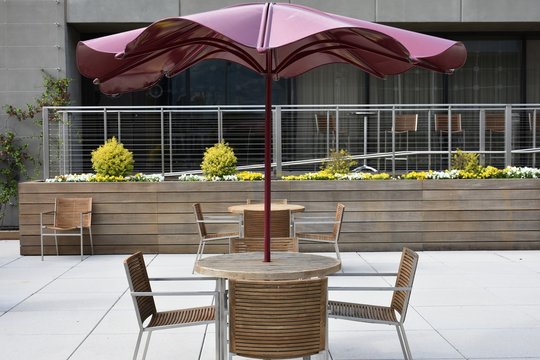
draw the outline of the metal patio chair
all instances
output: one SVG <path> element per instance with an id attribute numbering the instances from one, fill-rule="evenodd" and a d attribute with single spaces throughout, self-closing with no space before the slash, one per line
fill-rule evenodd
<path id="1" fill-rule="evenodd" d="M 84 252 L 84 229 L 88 230 L 92 255 L 94 254 L 92 233 L 91 229 L 92 209 L 92 198 L 55 198 L 54 211 L 44 212 L 40 213 L 40 234 L 41 260 L 44 261 L 44 237 L 52 235 L 55 239 L 56 254 L 59 255 L 58 240 L 58 236 L 75 236 L 80 238 L 81 261 L 83 260 Z M 53 215 L 53 223 L 50 225 L 45 224 L 44 215 Z"/>
<path id="2" fill-rule="evenodd" d="M 336 207 L 336 212 L 335 217 L 301 216 L 295 216 L 293 220 L 293 236 L 297 238 L 299 242 L 305 241 L 309 242 L 333 244 L 338 260 L 341 260 L 338 243 L 340 235 L 345 205 L 338 203 Z M 297 226 L 302 226 L 319 227 L 319 225 L 332 225 L 332 230 L 329 232 L 314 232 L 297 231 Z"/>
<path id="3" fill-rule="evenodd" d="M 243 236 L 247 238 L 264 238 L 264 211 L 250 210 L 244 210 L 244 227 Z M 271 213 L 271 237 L 280 237 L 285 238 L 290 237 L 290 228 L 291 216 L 289 210 L 273 210 Z"/>
<path id="4" fill-rule="evenodd" d="M 339 301 L 329 300 L 328 305 L 328 317 L 362 322 L 392 325 L 396 327 L 404 358 L 408 360 L 412 359 L 410 348 L 406 336 L 404 326 L 407 310 L 419 257 L 417 253 L 405 247 L 402 252 L 398 273 L 377 273 L 349 274 L 345 273 L 331 275 L 334 276 L 396 276 L 395 287 L 329 287 L 329 291 L 394 291 L 390 306 L 371 305 Z"/>
<path id="5" fill-rule="evenodd" d="M 149 279 L 142 252 L 137 252 L 124 260 L 124 265 L 136 314 L 139 327 L 139 332 L 132 360 L 136 360 L 138 353 L 143 333 L 148 332 L 143 354 L 143 360 L 146 358 L 151 335 L 153 331 L 189 326 L 213 323 L 218 327 L 215 305 L 164 311 L 157 311 L 154 299 L 154 296 L 217 296 L 218 292 L 214 290 L 210 291 L 183 291 L 153 292 L 151 286 L 151 281 L 216 281 L 215 278 L 194 277 L 184 278 L 180 277 L 176 278 L 150 278 Z M 218 349 L 219 338 L 216 335 L 216 349 Z"/>
<path id="6" fill-rule="evenodd" d="M 200 238 L 195 260 L 195 264 L 201 258 L 204 252 L 204 247 L 207 242 L 221 240 L 228 240 L 230 245 L 230 240 L 234 238 L 238 238 L 241 236 L 242 228 L 242 217 L 237 215 L 209 216 L 204 216 L 202 210 L 200 203 L 194 203 L 193 207 Z M 216 232 L 212 233 L 207 231 L 206 224 L 238 224 L 238 232 Z"/>
<path id="7" fill-rule="evenodd" d="M 229 280 L 229 337 L 230 359 L 233 354 L 251 358 L 266 359 L 282 359 L 302 357 L 307 360 L 312 355 L 322 352 L 326 355 L 327 333 L 326 329 L 327 321 L 327 277 L 314 279 L 283 281 L 265 281 Z"/>

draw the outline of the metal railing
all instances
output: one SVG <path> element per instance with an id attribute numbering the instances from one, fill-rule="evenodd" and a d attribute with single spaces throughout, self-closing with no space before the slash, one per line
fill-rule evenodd
<path id="1" fill-rule="evenodd" d="M 540 104 L 469 104 L 395 105 L 287 105 L 273 107 L 273 164 L 276 174 L 295 172 L 317 171 L 332 149 L 345 149 L 365 168 L 372 168 L 394 174 L 412 170 L 445 169 L 450 167 L 452 154 L 459 150 L 478 153 L 482 164 L 502 167 L 511 165 L 536 167 L 536 158 L 538 151 L 538 119 Z M 91 152 L 114 135 L 134 154 L 136 172 L 160 173 L 166 176 L 200 172 L 200 164 L 205 149 L 222 140 L 227 142 L 234 148 L 240 169 L 261 169 L 263 165 L 264 139 L 264 106 L 195 106 L 131 107 L 47 107 L 43 109 L 43 173 L 45 178 L 60 174 L 91 172 Z M 403 128 L 403 117 L 417 117 L 416 127 Z"/>

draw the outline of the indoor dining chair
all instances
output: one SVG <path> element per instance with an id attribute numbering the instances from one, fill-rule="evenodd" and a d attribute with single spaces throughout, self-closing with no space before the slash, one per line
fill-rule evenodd
<path id="1" fill-rule="evenodd" d="M 156 305 L 154 299 L 155 296 L 210 296 L 214 297 L 218 296 L 217 290 L 201 291 L 160 291 L 156 292 L 152 291 L 151 282 L 166 281 L 206 281 L 210 280 L 215 282 L 217 278 L 203 277 L 149 278 L 146 268 L 142 252 L 137 252 L 124 260 L 124 265 L 135 310 L 139 327 L 139 332 L 132 360 L 136 360 L 138 353 L 143 333 L 148 333 L 143 354 L 143 360 L 146 358 L 150 340 L 153 331 L 160 330 L 213 323 L 218 327 L 215 306 L 211 305 L 198 307 L 163 311 L 157 311 Z M 219 346 L 219 339 L 216 335 L 216 350 Z"/>
<path id="2" fill-rule="evenodd" d="M 230 240 L 234 238 L 239 238 L 242 231 L 242 217 L 237 215 L 209 216 L 204 216 L 200 203 L 194 203 L 193 207 L 200 238 L 195 260 L 194 268 L 196 263 L 203 256 L 205 244 L 208 242 L 220 240 L 228 240 L 230 245 Z M 239 227 L 237 232 L 208 232 L 206 225 L 208 224 L 235 224 Z"/>
<path id="3" fill-rule="evenodd" d="M 336 212 L 334 217 L 306 216 L 295 216 L 293 220 L 293 236 L 297 238 L 299 242 L 305 241 L 309 242 L 333 244 L 338 260 L 341 260 L 338 243 L 340 235 L 345 205 L 338 203 L 336 207 Z M 322 224 L 323 227 L 333 226 L 330 232 L 326 231 L 298 231 L 298 227 L 316 227 L 320 229 Z"/>
<path id="4" fill-rule="evenodd" d="M 396 276 L 395 287 L 336 287 L 330 286 L 328 291 L 393 291 L 393 295 L 389 306 L 372 305 L 339 301 L 329 300 L 328 305 L 328 316 L 331 318 L 343 319 L 361 322 L 391 325 L 395 326 L 397 331 L 398 336 L 405 360 L 411 360 L 412 356 L 405 332 L 404 325 L 418 261 L 418 254 L 410 249 L 404 248 L 402 252 L 398 273 L 364 273 L 360 274 L 348 273 L 334 274 L 331 276 Z"/>
<path id="5" fill-rule="evenodd" d="M 92 218 L 92 198 L 55 198 L 54 211 L 44 212 L 40 213 L 40 232 L 41 260 L 44 261 L 44 237 L 54 237 L 56 250 L 56 255 L 59 255 L 58 240 L 58 236 L 63 236 L 80 237 L 81 262 L 83 260 L 84 252 L 84 230 L 87 229 L 89 236 L 92 256 L 94 252 L 91 226 Z M 52 224 L 45 224 L 44 217 L 52 215 L 53 219 Z"/>

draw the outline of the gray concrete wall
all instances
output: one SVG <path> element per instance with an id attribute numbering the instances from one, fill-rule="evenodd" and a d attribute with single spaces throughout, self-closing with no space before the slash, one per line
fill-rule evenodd
<path id="1" fill-rule="evenodd" d="M 72 98 L 75 105 L 79 103 L 79 79 L 74 63 L 74 49 L 81 29 L 99 32 L 110 32 L 150 23 L 164 17 L 186 15 L 219 8 L 241 2 L 240 0 L 36 0 L 1 0 L 0 5 L 0 106 L 11 104 L 20 107 L 34 100 L 42 91 L 42 75 L 40 70 L 44 69 L 51 74 L 74 79 Z M 361 19 L 395 24 L 427 31 L 453 31 L 480 30 L 504 31 L 511 30 L 540 30 L 540 0 L 318 0 L 289 0 L 289 2 L 301 4 Z M 39 135 L 40 129 L 31 122 L 21 123 L 7 117 L 4 111 L 0 111 L 0 132 L 15 131 L 23 142 L 30 144 L 33 153 L 40 153 Z M 4 221 L 4 225 L 17 225 L 19 221 L 15 211 Z"/>
<path id="2" fill-rule="evenodd" d="M 19 107 L 25 107 L 27 103 L 32 103 L 43 91 L 42 69 L 54 76 L 66 77 L 66 35 L 65 10 L 64 1 L 48 0 L 5 0 L 0 2 L 0 107 L 9 104 Z M 40 159 L 41 155 L 41 128 L 31 120 L 20 122 L 13 118 L 9 118 L 3 109 L 0 109 L 0 131 L 4 133 L 11 131 L 17 134 L 17 142 L 29 144 L 30 152 Z M 10 208 L 3 222 L 3 226 L 18 226 L 18 214 L 16 206 Z M 35 174 L 35 169 L 30 169 L 30 174 Z"/>

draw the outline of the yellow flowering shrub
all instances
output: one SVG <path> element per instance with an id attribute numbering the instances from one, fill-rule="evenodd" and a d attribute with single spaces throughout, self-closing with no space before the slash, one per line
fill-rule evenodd
<path id="1" fill-rule="evenodd" d="M 134 163 L 133 154 L 113 137 L 91 153 L 92 169 L 99 175 L 117 177 L 121 177 L 126 176 L 132 173 Z"/>
<path id="2" fill-rule="evenodd" d="M 201 170 L 206 178 L 221 177 L 229 175 L 234 175 L 236 172 L 237 159 L 232 148 L 227 143 L 221 142 L 209 148 L 206 148 L 201 165 Z"/>

